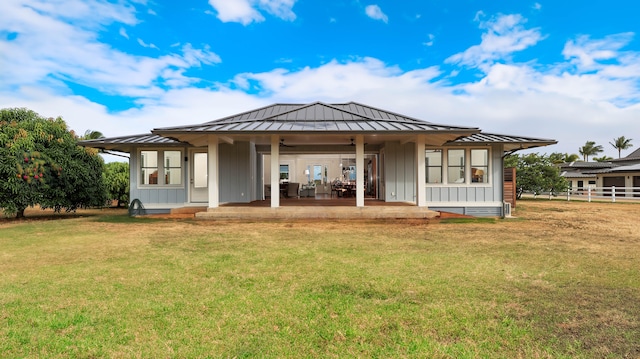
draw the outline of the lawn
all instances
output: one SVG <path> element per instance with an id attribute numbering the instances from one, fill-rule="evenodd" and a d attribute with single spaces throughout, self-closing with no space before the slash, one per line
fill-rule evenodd
<path id="1" fill-rule="evenodd" d="M 57 216 L 21 221 L 0 220 L 0 351 L 3 357 L 125 357 L 298 358 L 302 357 L 529 358 L 640 358 L 640 204 L 528 200 L 519 202 L 512 219 L 419 221 L 198 221 L 191 219 L 128 218 L 123 211 L 82 212 L 83 216 Z"/>

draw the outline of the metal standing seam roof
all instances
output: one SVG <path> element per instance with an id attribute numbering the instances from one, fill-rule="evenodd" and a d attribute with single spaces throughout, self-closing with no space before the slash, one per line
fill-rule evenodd
<path id="1" fill-rule="evenodd" d="M 308 104 L 277 104 L 197 125 L 160 128 L 151 131 L 156 134 L 181 133 L 223 133 L 230 134 L 263 132 L 294 132 L 298 133 L 309 132 L 331 133 L 338 132 L 374 132 L 378 133 L 405 132 L 421 132 L 450 131 L 479 132 L 479 128 L 441 125 L 420 120 L 352 102 L 344 104 L 326 104 L 319 102 Z"/>
<path id="2" fill-rule="evenodd" d="M 184 144 L 178 141 L 165 137 L 153 134 L 141 134 L 137 135 L 95 139 L 79 141 L 78 144 L 83 146 L 96 148 L 111 149 L 118 147 L 125 147 L 131 145 L 151 145 L 174 146 L 183 146 Z"/>
<path id="3" fill-rule="evenodd" d="M 531 148 L 556 144 L 557 140 L 527 137 L 521 136 L 484 133 L 476 133 L 469 136 L 459 138 L 444 145 L 469 145 L 492 144 L 499 143 L 504 145 L 504 151 L 515 151 L 521 149 Z"/>
<path id="4" fill-rule="evenodd" d="M 444 145 L 485 144 L 502 143 L 506 151 L 556 144 L 555 140 L 519 136 L 482 133 L 478 128 L 441 125 L 428 122 L 352 102 L 341 104 L 327 104 L 316 102 L 309 104 L 276 104 L 216 120 L 197 125 L 160 128 L 153 130 L 151 134 L 136 135 L 81 141 L 80 145 L 98 148 L 123 150 L 133 145 L 146 146 L 182 146 L 186 143 L 172 138 L 172 134 L 184 134 L 199 135 L 205 133 L 237 134 L 266 133 L 302 133 L 311 132 L 316 134 L 353 132 L 383 134 L 439 133 L 461 135 L 456 139 Z"/>
<path id="5" fill-rule="evenodd" d="M 525 142 L 529 143 L 533 142 L 548 143 L 557 143 L 557 141 L 550 139 L 544 139 L 528 137 L 511 135 L 505 135 L 488 133 L 484 133 L 480 132 L 463 138 L 458 139 L 452 142 L 459 143 L 520 143 Z"/>

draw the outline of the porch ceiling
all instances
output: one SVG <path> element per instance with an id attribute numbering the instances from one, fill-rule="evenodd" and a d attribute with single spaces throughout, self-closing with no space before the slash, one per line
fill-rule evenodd
<path id="1" fill-rule="evenodd" d="M 355 140 L 356 133 L 334 133 L 328 134 L 308 133 L 284 133 L 278 134 L 284 150 L 289 146 L 352 146 Z M 388 141 L 398 141 L 403 143 L 414 142 L 418 135 L 414 133 L 406 134 L 372 133 L 368 134 L 363 134 L 364 142 L 367 146 L 380 146 Z M 220 143 L 232 143 L 236 141 L 246 141 L 255 143 L 258 146 L 270 146 L 272 134 L 239 134 L 219 136 Z M 454 141 L 462 137 L 470 135 L 468 131 L 450 131 L 443 133 L 433 133 L 419 134 L 425 137 L 426 144 L 435 146 L 439 146 L 449 141 Z M 206 146 L 208 143 L 208 134 L 196 133 L 174 133 L 165 135 L 179 142 L 188 143 L 197 147 Z"/>

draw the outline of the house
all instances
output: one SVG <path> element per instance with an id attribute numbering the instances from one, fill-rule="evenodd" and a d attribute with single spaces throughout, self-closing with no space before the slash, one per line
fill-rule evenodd
<path id="1" fill-rule="evenodd" d="M 588 162 L 578 161 L 570 163 L 564 163 L 559 165 L 562 176 L 569 180 L 570 187 L 581 193 L 590 187 L 598 192 L 602 192 L 606 195 L 610 195 L 612 186 L 618 189 L 615 193 L 631 197 L 640 197 L 640 148 L 625 157 L 611 160 L 607 162 Z"/>
<path id="2" fill-rule="evenodd" d="M 557 166 L 560 168 L 560 175 L 566 179 L 569 185 L 569 188 L 579 190 L 577 191 L 582 191 L 590 187 L 593 188 L 597 187 L 597 179 L 596 172 L 606 169 L 608 169 L 615 165 L 610 162 L 597 162 L 575 161 L 576 162 L 562 163 Z"/>
<path id="3" fill-rule="evenodd" d="M 287 217 L 302 213 L 311 213 L 315 215 L 356 217 L 361 216 L 378 217 L 385 216 L 383 209 L 373 210 L 371 204 L 395 205 L 404 204 L 387 216 L 398 217 L 444 211 L 477 216 L 503 216 L 503 156 L 518 150 L 555 144 L 554 140 L 484 133 L 478 128 L 437 124 L 354 102 L 335 104 L 315 102 L 306 104 L 275 104 L 197 125 L 157 128 L 147 134 L 82 141 L 80 145 L 130 154 L 130 198 L 140 200 L 148 213 L 165 213 L 178 208 L 203 206 L 207 209 L 203 216 L 224 216 L 232 212 L 235 205 L 261 204 L 260 210 L 273 216 Z M 350 195 L 351 205 L 331 215 L 318 206 L 306 211 L 301 207 L 291 209 L 288 194 L 298 199 L 301 194 L 318 198 L 336 198 L 340 195 Z"/>

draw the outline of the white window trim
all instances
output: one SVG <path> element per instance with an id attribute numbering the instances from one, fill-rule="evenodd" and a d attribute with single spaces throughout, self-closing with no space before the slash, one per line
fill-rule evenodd
<path id="1" fill-rule="evenodd" d="M 435 147 L 427 146 L 424 150 L 441 150 L 442 160 L 442 183 L 425 183 L 426 186 L 433 187 L 484 187 L 489 188 L 493 187 L 493 174 L 492 169 L 493 165 L 492 148 L 491 146 L 457 147 Z M 460 183 L 448 183 L 448 151 L 452 149 L 455 150 L 465 149 L 465 181 Z M 477 183 L 479 182 L 472 182 L 471 165 L 471 150 L 478 150 L 476 149 L 488 150 L 488 155 L 487 174 L 489 177 L 487 182 Z"/>
<path id="2" fill-rule="evenodd" d="M 182 160 L 185 152 L 183 148 L 137 148 L 137 164 L 136 168 L 137 178 L 136 184 L 138 189 L 149 189 L 172 188 L 184 188 L 185 163 Z M 160 181 L 160 173 L 164 173 L 165 168 L 164 163 L 164 151 L 180 151 L 181 175 L 181 180 L 180 184 L 167 184 L 163 183 L 153 184 L 141 184 L 142 173 L 141 151 L 156 151 L 158 157 L 157 161 L 158 165 L 158 181 Z"/>

